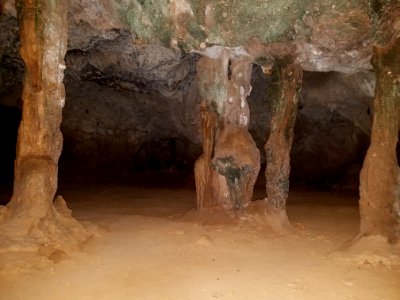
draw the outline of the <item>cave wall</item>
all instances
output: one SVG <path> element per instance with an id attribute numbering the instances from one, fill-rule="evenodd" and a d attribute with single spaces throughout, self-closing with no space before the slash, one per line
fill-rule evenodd
<path id="1" fill-rule="evenodd" d="M 62 128 L 65 141 L 64 160 L 79 162 L 81 169 L 113 170 L 124 173 L 145 168 L 152 169 L 183 168 L 191 169 L 195 158 L 201 153 L 199 127 L 199 110 L 197 105 L 196 88 L 194 82 L 186 93 L 169 98 L 155 91 L 149 91 L 145 93 L 137 93 L 130 91 L 119 91 L 109 87 L 102 86 L 95 82 L 89 81 L 84 82 L 72 80 L 66 83 L 67 95 L 67 103 L 63 113 L 64 117 Z"/>
<path id="2" fill-rule="evenodd" d="M 361 169 L 363 160 L 369 144 L 373 110 L 372 105 L 374 86 L 374 74 L 370 72 L 362 72 L 354 74 L 347 74 L 331 72 L 325 73 L 306 72 L 304 76 L 302 95 L 299 105 L 299 110 L 296 122 L 293 148 L 291 153 L 292 161 L 292 179 L 298 182 L 311 182 L 322 187 L 336 184 L 337 187 L 356 188 L 358 184 L 358 174 Z"/>
<path id="3" fill-rule="evenodd" d="M 98 41 L 85 51 L 71 49 L 66 56 L 66 73 L 65 80 L 67 99 L 63 114 L 62 130 L 64 137 L 64 148 L 61 160 L 61 174 L 83 177 L 101 173 L 126 175 L 134 171 L 147 170 L 191 170 L 196 159 L 201 153 L 200 116 L 195 67 L 198 56 L 194 54 L 183 54 L 179 51 L 154 45 L 134 45 L 128 41 L 130 35 L 119 31 L 115 40 Z M 373 95 L 374 83 L 373 73 L 367 71 L 349 75 L 335 72 L 305 72 L 292 152 L 292 181 L 302 183 L 313 182 L 323 186 L 335 184 L 343 177 L 357 187 L 358 173 L 369 142 L 372 110 L 370 103 Z M 252 75 L 252 91 L 248 99 L 251 112 L 249 128 L 258 148 L 262 150 L 268 136 L 271 117 L 271 98 L 269 86 L 274 83 L 263 72 L 260 66 L 254 65 Z M 14 83 L 3 83 L 2 103 L 17 106 L 19 102 L 18 93 L 21 82 L 15 79 Z M 14 67 L 16 78 L 20 78 L 18 63 Z M 261 163 L 265 164 L 265 153 L 261 150 Z M 4 73 L 9 64 L 2 66 Z"/>
<path id="4" fill-rule="evenodd" d="M 180 168 L 191 169 L 195 158 L 200 154 L 199 117 L 197 90 L 195 79 L 195 62 L 198 55 L 185 55 L 179 51 L 159 46 L 149 45 L 138 46 L 131 43 L 130 35 L 122 31 L 114 41 L 107 40 L 99 42 L 85 51 L 69 51 L 66 57 L 67 68 L 66 74 L 67 103 L 63 113 L 64 119 L 62 125 L 65 141 L 64 160 L 78 160 L 82 169 L 115 170 L 119 173 L 128 173 L 134 170 Z"/>
<path id="5" fill-rule="evenodd" d="M 199 100 L 194 73 L 180 81 L 179 91 L 172 92 L 164 90 L 147 79 L 140 78 L 136 79 L 134 89 L 121 87 L 124 82 L 118 81 L 112 72 L 102 73 L 91 69 L 91 75 L 85 74 L 86 78 L 73 79 L 71 75 L 66 82 L 68 100 L 64 112 L 64 120 L 62 125 L 65 141 L 65 156 L 70 156 L 71 160 L 79 159 L 81 168 L 115 169 L 119 172 L 127 173 L 145 168 L 162 169 L 176 168 L 190 170 L 201 151 Z M 306 71 L 295 129 L 295 137 L 292 153 L 292 180 L 301 183 L 314 182 L 319 185 L 331 185 L 337 183 L 343 177 L 353 185 L 357 186 L 358 175 L 369 141 L 372 111 L 371 103 L 374 86 L 373 74 L 365 72 L 350 75 L 333 72 L 323 73 Z M 258 147 L 262 150 L 268 136 L 271 117 L 271 104 L 268 86 L 272 84 L 271 79 L 266 77 L 259 66 L 254 66 L 252 77 L 252 92 L 249 98 L 249 104 L 251 112 L 250 131 Z M 196 59 L 181 62 L 190 66 L 184 67 L 192 72 Z M 261 162 L 265 164 L 265 153 L 261 150 Z M 67 62 L 73 59 L 74 53 L 67 57 Z M 67 74 L 75 72 L 70 69 Z M 86 65 L 80 61 L 80 66 Z"/>
<path id="6" fill-rule="evenodd" d="M 69 35 L 65 77 L 67 99 L 63 114 L 64 151 L 61 160 L 61 171 L 66 170 L 73 175 L 109 170 L 122 174 L 145 168 L 162 169 L 191 169 L 195 160 L 201 152 L 200 119 L 195 67 L 199 54 L 186 48 L 201 47 L 203 36 L 193 34 L 201 21 L 195 9 L 193 16 L 197 18 L 190 32 L 175 40 L 179 45 L 173 43 L 179 24 L 175 24 L 168 43 L 159 40 L 155 30 L 146 31 L 138 24 L 142 31 L 133 31 L 133 6 L 126 11 L 132 15 L 120 19 L 119 11 L 133 1 L 120 2 L 116 7 L 114 1 L 72 1 L 69 13 Z M 360 0 L 335 4 L 331 1 L 309 1 L 302 6 L 292 1 L 286 1 L 291 8 L 287 16 L 298 20 L 286 28 L 279 17 L 284 11 L 276 10 L 270 30 L 261 38 L 265 42 L 290 42 L 297 48 L 298 60 L 306 70 L 300 102 L 292 151 L 292 179 L 299 182 L 321 181 L 321 184 L 333 184 L 337 178 L 349 176 L 357 181 L 359 168 L 368 145 L 372 111 L 370 103 L 373 96 L 374 82 L 369 63 L 371 38 L 368 32 L 370 28 L 369 12 Z M 0 87 L 1 105 L 19 107 L 23 66 L 18 54 L 18 32 L 16 19 L 9 1 L 4 1 L 6 13 L 0 15 L 1 27 L 10 29 L 0 32 Z M 269 130 L 271 105 L 268 85 L 273 84 L 260 66 L 254 65 L 252 77 L 252 92 L 248 99 L 251 112 L 249 128 L 259 149 L 263 149 Z M 209 7 L 214 13 L 214 19 L 220 14 L 225 20 L 220 22 L 221 36 L 206 27 L 208 41 L 228 46 L 244 42 L 244 36 L 232 36 L 234 32 L 233 20 L 224 7 Z M 261 16 L 258 11 L 247 10 L 236 3 L 231 8 L 232 18 L 235 14 L 234 8 L 243 13 L 254 12 L 256 19 Z M 148 16 L 156 0 L 143 5 L 142 16 Z M 268 15 L 275 11 L 272 6 L 263 12 Z M 192 8 L 202 9 L 191 1 Z M 312 72 L 330 70 L 346 72 Z M 264 150 L 260 161 L 265 164 Z M 249 30 L 262 30 L 258 28 L 245 27 Z"/>

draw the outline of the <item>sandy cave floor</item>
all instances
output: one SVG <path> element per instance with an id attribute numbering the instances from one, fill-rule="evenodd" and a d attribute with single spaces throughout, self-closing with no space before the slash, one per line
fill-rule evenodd
<path id="1" fill-rule="evenodd" d="M 77 219 L 97 223 L 105 232 L 102 237 L 93 239 L 84 245 L 82 252 L 50 261 L 44 258 L 41 264 L 21 270 L 0 272 L 0 299 L 8 300 L 25 299 L 39 300 L 74 299 L 186 299 L 347 299 L 400 299 L 400 267 L 395 262 L 377 257 L 373 260 L 351 259 L 349 253 L 335 252 L 338 248 L 356 234 L 359 220 L 356 196 L 303 190 L 295 190 L 289 197 L 288 213 L 292 222 L 299 230 L 298 234 L 283 237 L 276 236 L 259 223 L 250 225 L 251 221 L 237 224 L 218 214 L 200 214 L 195 211 L 195 190 L 187 188 L 152 188 L 111 185 L 67 186 L 60 190 Z M 262 189 L 255 191 L 255 197 L 261 198 L 263 193 Z"/>

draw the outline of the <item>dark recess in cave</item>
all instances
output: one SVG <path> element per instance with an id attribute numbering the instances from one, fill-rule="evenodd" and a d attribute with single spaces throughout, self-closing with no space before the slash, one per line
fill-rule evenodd
<path id="1" fill-rule="evenodd" d="M 152 91 L 135 96 L 129 91 L 116 90 L 91 81 L 73 81 L 70 77 L 67 81 L 67 101 L 65 121 L 71 116 L 68 111 L 80 112 L 75 108 L 80 107 L 83 118 L 91 119 L 91 125 L 87 125 L 90 139 L 80 139 L 78 130 L 71 132 L 70 127 L 62 126 L 64 134 L 64 149 L 60 164 L 60 179 L 109 180 L 134 184 L 144 178 L 144 174 L 168 174 L 168 185 L 175 178 L 181 182 L 193 184 L 193 164 L 201 152 L 200 136 L 181 135 L 182 129 L 188 125 L 182 122 L 177 125 L 175 117 L 181 113 L 175 99 L 168 99 Z M 327 73 L 305 72 L 304 89 L 296 123 L 294 143 L 292 149 L 292 164 L 291 182 L 292 186 L 301 185 L 325 190 L 334 188 L 358 191 L 358 176 L 369 142 L 369 134 L 353 122 L 364 122 L 367 127 L 371 117 L 368 113 L 370 100 L 345 85 L 341 74 L 333 72 Z M 262 155 L 262 162 L 265 168 L 264 146 L 269 130 L 271 103 L 268 93 L 268 87 L 272 80 L 263 74 L 260 67 L 255 65 L 253 69 L 252 83 L 253 89 L 248 100 L 251 112 L 250 130 Z M 140 144 L 131 144 L 128 137 L 133 130 L 143 130 L 148 135 L 140 138 Z M 200 117 L 197 113 L 197 101 L 191 101 L 195 105 L 183 107 L 185 113 L 190 113 L 192 120 Z M 114 126 L 112 122 L 118 118 L 125 121 L 121 123 L 122 128 L 114 127 L 105 135 L 105 123 Z M 128 124 L 132 118 L 138 118 L 137 128 L 129 128 Z M 257 186 L 264 186 L 264 173 L 261 169 Z M 349 112 L 356 115 L 364 114 L 354 121 Z M 115 99 L 114 107 L 110 107 L 109 98 Z M 151 121 L 153 126 L 149 132 L 146 127 Z M 131 103 L 130 97 L 138 98 Z M 82 97 L 76 97 L 77 93 L 81 93 Z M 116 103 L 121 106 L 116 110 Z"/>
<path id="2" fill-rule="evenodd" d="M 19 109 L 14 107 L 0 106 L 0 170 L 1 168 L 0 177 L 0 187 L 3 191 L 0 195 L 5 195 L 11 198 L 12 192 L 12 188 L 14 169 L 14 162 L 16 154 L 16 148 L 17 134 L 18 128 L 21 118 L 21 113 Z M 0 204 L 4 205 L 9 199 L 0 198 Z"/>
<path id="3" fill-rule="evenodd" d="M 77 180 L 90 181 L 108 181 L 131 184 L 146 184 L 148 176 L 167 174 L 159 185 L 189 185 L 194 187 L 193 170 L 194 162 L 201 153 L 201 146 L 199 136 L 191 140 L 191 136 L 180 134 L 181 130 L 176 125 L 176 120 L 170 116 L 180 113 L 175 106 L 179 103 L 171 103 L 171 100 L 154 93 L 140 94 L 147 98 L 136 103 L 141 126 L 145 126 L 150 120 L 155 107 L 157 107 L 157 121 L 151 131 L 141 138 L 141 142 L 133 147 L 128 141 L 129 128 L 114 128 L 110 135 L 99 136 L 100 128 L 114 119 L 121 118 L 121 111 L 106 105 L 106 115 L 101 115 L 102 109 L 98 109 L 108 97 L 122 103 L 128 99 L 131 92 L 117 91 L 92 82 L 76 81 L 66 78 L 67 97 L 65 111 L 81 107 L 82 118 L 92 118 L 92 125 L 99 131 L 90 133 L 91 139 L 76 139 L 82 127 L 75 131 L 62 126 L 64 137 L 64 147 L 60 162 L 60 183 Z M 302 185 L 324 190 L 335 188 L 352 190 L 358 193 L 358 178 L 364 156 L 369 145 L 369 135 L 354 125 L 353 121 L 342 114 L 351 111 L 359 115 L 363 112 L 365 119 L 372 119 L 372 113 L 368 115 L 369 104 L 367 100 L 358 99 L 360 105 L 353 105 L 352 98 L 358 98 L 357 93 L 344 89 L 338 79 L 339 73 L 324 73 L 306 72 L 302 97 L 295 127 L 295 135 L 291 155 L 291 187 Z M 268 125 L 270 121 L 270 102 L 267 89 L 271 79 L 263 74 L 260 67 L 254 65 L 252 79 L 253 91 L 248 99 L 251 112 L 250 131 L 261 153 L 262 168 L 257 185 L 263 188 L 265 180 L 263 170 L 265 167 L 264 146 L 269 130 Z M 13 166 L 17 129 L 21 115 L 19 108 L 1 106 L 1 164 L 6 169 L 0 176 L 0 183 L 10 196 L 12 190 Z M 333 108 L 324 102 L 325 98 L 343 97 L 341 90 L 349 97 Z M 192 119 L 197 118 L 197 107 L 187 106 L 182 109 L 189 111 Z M 3 97 L 17 98 L 15 92 L 21 90 L 16 87 Z M 64 121 L 67 123 L 72 114 L 67 114 Z M 82 93 L 82 97 L 76 98 L 78 93 Z M 106 96 L 96 98 L 100 93 Z M 148 103 L 156 100 L 162 103 Z M 179 126 L 187 126 L 183 121 Z M 162 105 L 170 107 L 164 109 Z M 399 157 L 399 145 L 397 151 Z M 128 115 L 123 118 L 129 119 Z"/>
<path id="4" fill-rule="evenodd" d="M 197 54 L 174 54 L 167 49 L 148 46 L 133 49 L 126 41 L 130 39 L 130 33 L 121 31 L 116 40 L 98 42 L 86 51 L 70 49 L 66 56 L 67 67 L 65 76 L 66 104 L 61 128 L 64 136 L 64 146 L 60 161 L 60 183 L 78 180 L 101 180 L 132 184 L 143 182 L 148 174 L 165 174 L 162 184 L 172 184 L 174 180 L 194 187 L 193 170 L 194 162 L 202 152 L 200 130 L 199 98 L 196 85 L 196 70 Z M 291 186 L 309 186 L 327 191 L 333 188 L 358 191 L 358 177 L 369 142 L 369 133 L 373 112 L 372 97 L 365 95 L 359 86 L 360 80 L 371 81 L 365 73 L 350 75 L 334 72 L 305 72 L 303 86 L 295 128 L 294 140 L 291 155 Z M 257 186 L 265 187 L 264 171 L 265 161 L 264 146 L 268 136 L 271 117 L 271 97 L 268 87 L 272 84 L 272 78 L 266 76 L 259 65 L 253 65 L 252 91 L 248 101 L 251 113 L 249 129 L 261 153 L 262 168 Z M 13 162 L 15 155 L 15 136 L 20 115 L 19 108 L 4 107 L 2 111 L 2 145 L 1 162 L 6 171 L 0 174 L 0 182 L 11 192 Z M 2 102 L 10 106 L 18 107 L 22 88 L 22 63 L 15 50 L 10 57 L 4 54 L 0 69 L 3 75 Z M 168 76 L 159 78 L 156 72 L 164 72 L 171 65 Z M 17 76 L 10 78 L 5 75 L 11 72 Z M 148 62 L 154 63 L 147 67 Z"/>

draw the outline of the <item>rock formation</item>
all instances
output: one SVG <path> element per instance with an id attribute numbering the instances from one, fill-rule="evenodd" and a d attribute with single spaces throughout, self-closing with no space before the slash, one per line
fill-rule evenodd
<path id="1" fill-rule="evenodd" d="M 198 208 L 207 210 L 222 208 L 240 210 L 246 207 L 251 201 L 253 189 L 260 167 L 260 157 L 259 152 L 248 130 L 250 113 L 246 98 L 250 93 L 251 87 L 250 82 L 252 65 L 249 57 L 235 57 L 235 52 L 226 49 L 214 48 L 211 55 L 216 57 L 202 57 L 198 63 L 198 79 L 199 91 L 202 98 L 202 123 L 203 153 L 196 162 L 195 171 Z"/>
<path id="2" fill-rule="evenodd" d="M 262 162 L 266 162 L 267 186 L 266 217 L 271 218 L 271 211 L 279 211 L 281 225 L 288 223 L 284 210 L 289 180 L 289 155 L 291 150 L 293 177 L 299 181 L 318 178 L 324 183 L 346 174 L 357 173 L 371 133 L 371 145 L 361 173 L 361 235 L 382 234 L 395 241 L 398 235 L 399 179 L 396 153 L 399 129 L 398 91 L 399 15 L 398 1 L 277 0 L 245 2 L 237 0 L 224 1 L 164 0 L 99 0 L 69 1 L 69 6 L 42 0 L 17 1 L 1 0 L 0 25 L 8 30 L 0 32 L 0 87 L 1 105 L 18 106 L 23 66 L 25 66 L 22 121 L 19 132 L 15 172 L 14 195 L 9 205 L 2 209 L 3 228 L 10 228 L 26 216 L 18 230 L 26 232 L 31 228 L 42 228 L 42 222 L 54 222 L 57 212 L 52 205 L 56 191 L 58 161 L 62 146 L 60 127 L 64 102 L 63 74 L 65 52 L 67 100 L 62 126 L 65 137 L 65 158 L 80 159 L 78 165 L 95 168 L 100 160 L 105 160 L 104 170 L 113 165 L 125 170 L 153 160 L 160 168 L 169 168 L 185 155 L 182 165 L 190 165 L 202 151 L 195 167 L 198 207 L 205 210 L 220 209 L 239 211 L 249 205 L 260 162 L 258 149 L 266 145 L 266 156 L 261 152 Z M 371 104 L 375 81 L 377 82 L 375 101 Z M 372 78 L 371 54 L 377 79 Z M 169 149 L 169 154 L 162 156 L 160 149 Z M 20 42 L 23 62 L 17 54 Z M 274 93 L 276 81 L 281 89 Z M 312 163 L 315 157 L 321 166 Z M 328 72 L 321 75 L 309 72 Z"/>
<path id="3" fill-rule="evenodd" d="M 393 2 L 380 8 L 381 19 L 379 24 L 380 30 L 379 43 L 374 49 L 372 61 L 375 71 L 377 81 L 374 103 L 374 115 L 371 136 L 371 144 L 368 150 L 360 176 L 360 207 L 361 221 L 360 236 L 381 235 L 396 243 L 400 236 L 400 203 L 400 171 L 396 155 L 396 147 L 398 143 L 400 124 L 400 23 L 399 19 L 400 13 L 400 4 Z M 387 31 L 392 27 L 394 31 Z"/>
<path id="4" fill-rule="evenodd" d="M 289 227 L 289 222 L 286 212 L 286 202 L 289 191 L 290 155 L 294 132 L 294 127 L 296 118 L 303 73 L 301 68 L 289 60 L 291 59 L 287 57 L 285 61 L 278 61 L 276 73 L 277 81 L 275 91 L 271 129 L 265 148 L 266 154 L 266 198 L 266 207 L 267 219 L 271 220 L 271 223 L 277 223 L 277 230 L 284 230 L 284 227 Z"/>
<path id="5" fill-rule="evenodd" d="M 73 218 L 61 195 L 55 199 L 57 189 L 58 169 L 58 161 L 62 147 L 62 138 L 60 127 L 65 99 L 63 76 L 65 67 L 64 60 L 67 38 L 67 4 L 63 2 L 22 0 L 16 3 L 18 11 L 21 41 L 20 52 L 25 65 L 24 88 L 22 97 L 23 101 L 23 114 L 18 133 L 17 151 L 15 165 L 15 175 L 13 196 L 9 204 L 0 210 L 0 219 L 2 230 L 0 237 L 0 243 L 1 251 L 9 250 L 38 251 L 47 252 L 50 256 L 53 251 L 66 251 L 78 249 L 80 243 L 86 240 L 92 234 Z"/>

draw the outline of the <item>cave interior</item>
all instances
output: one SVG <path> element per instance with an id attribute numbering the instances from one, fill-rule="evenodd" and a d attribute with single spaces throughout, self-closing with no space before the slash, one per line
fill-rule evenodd
<path id="1" fill-rule="evenodd" d="M 79 299 L 97 299 L 98 281 L 102 281 L 105 299 L 318 299 L 323 295 L 333 299 L 400 299 L 400 255 L 400 145 L 400 4 L 396 1 L 293 1 L 261 1 L 246 5 L 239 1 L 137 0 L 68 1 L 59 4 L 49 0 L 19 1 L 1 0 L 0 6 L 0 291 L 9 299 L 27 299 L 27 293 L 18 292 L 22 287 L 32 292 L 32 299 L 65 299 L 65 291 Z M 143 276 L 142 282 L 129 286 L 117 279 L 108 281 L 101 271 L 85 284 L 87 290 L 84 298 L 78 278 L 105 264 L 109 260 L 111 274 L 121 274 L 134 281 Z M 60 284 L 44 274 L 50 270 L 72 284 L 45 295 L 42 286 Z M 268 264 L 275 270 L 283 264 L 281 260 L 290 261 L 276 277 L 261 267 Z M 244 275 L 260 279 L 264 288 L 247 281 L 240 286 Z M 122 265 L 130 260 L 130 252 L 139 257 L 125 272 Z M 8 289 L 9 283 L 19 280 L 20 284 Z M 23 278 L 23 274 L 37 274 L 36 278 Z M 259 257 L 264 251 L 267 259 L 261 263 Z M 79 265 L 79 271 L 70 271 L 73 264 Z M 195 280 L 201 289 L 191 289 Z M 326 286 L 317 285 L 316 275 Z M 231 267 L 236 274 L 227 275 Z M 196 261 L 196 255 L 207 261 Z"/>

